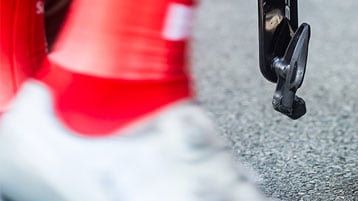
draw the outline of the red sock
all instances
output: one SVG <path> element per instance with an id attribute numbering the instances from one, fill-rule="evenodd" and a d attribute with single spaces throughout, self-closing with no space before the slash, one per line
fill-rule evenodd
<path id="1" fill-rule="evenodd" d="M 39 67 L 45 55 L 46 51 L 44 25 L 43 0 L 0 0 L 0 112 L 4 111 L 20 86 L 23 81 L 34 73 Z"/>
<path id="2" fill-rule="evenodd" d="M 48 84 L 54 93 L 55 106 L 57 114 L 71 129 L 88 136 L 98 136 L 108 135 L 135 122 L 167 105 L 192 96 L 189 80 L 187 58 L 187 49 L 194 4 L 194 0 L 138 0 L 134 1 L 122 0 L 74 0 L 68 18 L 53 51 L 49 56 L 48 72 L 43 73 L 38 77 Z"/>

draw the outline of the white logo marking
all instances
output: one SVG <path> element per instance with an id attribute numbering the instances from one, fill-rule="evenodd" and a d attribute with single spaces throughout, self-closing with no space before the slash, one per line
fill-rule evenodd
<path id="1" fill-rule="evenodd" d="M 192 7 L 181 4 L 176 3 L 172 3 L 169 7 L 168 9 L 163 31 L 163 37 L 166 39 L 175 41 L 182 40 L 186 39 L 190 34 L 192 27 L 192 20 L 194 12 Z"/>
<path id="2" fill-rule="evenodd" d="M 36 10 L 37 8 L 36 13 L 37 14 L 43 14 L 44 12 L 44 5 L 43 1 L 37 1 L 36 6 Z"/>

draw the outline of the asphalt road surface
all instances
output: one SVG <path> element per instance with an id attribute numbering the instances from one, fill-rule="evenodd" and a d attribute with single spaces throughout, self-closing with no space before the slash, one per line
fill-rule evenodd
<path id="1" fill-rule="evenodd" d="M 217 122 L 220 134 L 231 142 L 236 158 L 253 167 L 258 173 L 258 183 L 265 194 L 273 199 L 288 201 L 312 200 L 331 201 L 358 201 L 358 21 L 358 0 L 333 1 L 317 0 L 300 1 L 300 22 L 310 22 L 312 29 L 312 35 L 306 80 L 299 93 L 306 101 L 308 112 L 305 117 L 297 121 L 293 121 L 273 110 L 271 104 L 271 99 L 275 86 L 264 79 L 258 71 L 257 0 L 202 0 L 196 22 L 193 51 L 194 72 L 197 83 L 199 100 Z"/>

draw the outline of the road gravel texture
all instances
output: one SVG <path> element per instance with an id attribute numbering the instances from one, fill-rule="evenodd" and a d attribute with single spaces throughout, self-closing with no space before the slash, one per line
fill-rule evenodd
<path id="1" fill-rule="evenodd" d="M 286 201 L 304 201 L 308 200 L 327 201 L 358 201 L 358 195 L 358 4 L 357 0 L 332 1 L 318 0 L 300 1 L 300 21 L 311 23 L 312 33 L 307 75 L 304 84 L 298 94 L 306 100 L 308 112 L 301 120 L 293 121 L 273 110 L 271 100 L 276 85 L 265 80 L 259 72 L 258 59 L 257 0 L 202 0 L 199 9 L 194 29 L 193 59 L 194 73 L 197 83 L 199 102 L 207 109 L 218 125 L 219 133 L 231 142 L 235 157 L 258 172 L 260 189 L 270 198 Z"/>

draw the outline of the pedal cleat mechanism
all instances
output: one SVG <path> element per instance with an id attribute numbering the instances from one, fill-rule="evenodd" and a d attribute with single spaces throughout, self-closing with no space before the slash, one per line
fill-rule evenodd
<path id="1" fill-rule="evenodd" d="M 306 108 L 305 101 L 296 95 L 297 90 L 301 87 L 305 76 L 308 53 L 308 49 L 310 37 L 310 26 L 304 23 L 298 28 L 297 0 L 259 0 L 259 26 L 260 60 L 260 69 L 265 78 L 272 82 L 277 83 L 276 91 L 275 91 L 272 102 L 274 109 L 286 115 L 292 119 L 298 119 L 306 113 Z"/>

